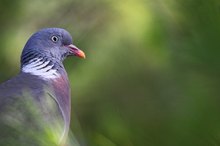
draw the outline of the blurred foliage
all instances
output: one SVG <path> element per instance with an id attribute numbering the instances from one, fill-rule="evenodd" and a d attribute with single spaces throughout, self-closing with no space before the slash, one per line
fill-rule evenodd
<path id="1" fill-rule="evenodd" d="M 71 82 L 72 92 L 72 120 L 71 124 L 72 132 L 81 145 L 96 146 L 157 146 L 216 145 L 220 145 L 220 108 L 219 91 L 220 83 L 219 73 L 220 75 L 219 62 L 220 46 L 218 41 L 220 33 L 220 4 L 218 0 L 162 0 L 92 0 L 70 0 L 54 1 L 50 0 L 46 2 L 41 0 L 35 1 L 22 0 L 18 1 L 0 0 L 0 18 L 1 22 L 0 31 L 0 81 L 4 81 L 19 72 L 19 63 L 20 53 L 26 41 L 32 33 L 43 27 L 62 27 L 70 31 L 74 38 L 75 45 L 85 51 L 87 55 L 87 60 L 80 60 L 76 58 L 69 58 L 64 62 Z"/>
<path id="2" fill-rule="evenodd" d="M 5 99 L 1 97 L 1 103 L 11 103 L 9 104 L 1 104 L 0 109 L 0 146 L 12 146 L 16 145 L 23 146 L 56 146 L 62 144 L 61 138 L 67 139 L 63 133 L 63 118 L 57 114 L 57 110 L 55 101 L 50 96 L 45 94 L 44 103 L 42 104 L 36 103 L 36 100 L 34 101 L 31 95 L 27 92 L 19 96 Z"/>

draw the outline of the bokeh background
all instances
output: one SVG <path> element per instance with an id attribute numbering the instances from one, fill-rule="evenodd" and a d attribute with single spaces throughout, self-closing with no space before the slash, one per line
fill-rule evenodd
<path id="1" fill-rule="evenodd" d="M 45 1 L 41 0 L 34 1 L 24 0 L 15 1 L 7 0 L 0 0 L 0 81 L 2 82 L 17 74 L 20 66 L 20 55 L 23 47 L 30 35 L 41 28 L 50 27 L 61 27 L 67 29 L 73 36 L 75 45 L 85 51 L 87 58 L 85 61 L 75 57 L 67 59 L 64 63 L 70 78 L 72 92 L 72 117 L 71 126 L 72 136 L 83 146 L 203 146 L 215 146 L 220 145 L 220 43 L 220 2 L 216 0 L 111 0 L 65 0 L 59 1 L 49 0 Z"/>

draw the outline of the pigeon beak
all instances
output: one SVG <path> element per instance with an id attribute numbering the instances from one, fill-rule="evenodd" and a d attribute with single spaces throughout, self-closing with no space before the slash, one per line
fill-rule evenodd
<path id="1" fill-rule="evenodd" d="M 74 45 L 72 44 L 71 44 L 67 46 L 70 50 L 70 53 L 73 55 L 77 56 L 81 58 L 85 58 L 84 59 L 86 58 L 85 53 Z"/>

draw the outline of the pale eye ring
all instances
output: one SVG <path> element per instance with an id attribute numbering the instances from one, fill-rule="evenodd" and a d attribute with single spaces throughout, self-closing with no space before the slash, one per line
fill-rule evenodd
<path id="1" fill-rule="evenodd" d="M 52 36 L 51 39 L 53 42 L 58 42 L 59 38 L 56 36 Z"/>

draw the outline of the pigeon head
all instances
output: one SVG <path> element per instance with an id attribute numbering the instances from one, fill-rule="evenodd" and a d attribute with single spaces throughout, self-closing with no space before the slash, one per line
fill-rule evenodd
<path id="1" fill-rule="evenodd" d="M 72 42 L 72 38 L 70 34 L 64 29 L 60 28 L 46 28 L 41 30 L 40 30 L 32 35 L 27 42 L 22 52 L 21 59 L 21 65 L 22 71 L 31 72 L 35 69 L 35 73 L 40 70 L 42 71 L 44 68 L 51 69 L 46 71 L 48 72 L 52 69 L 59 69 L 59 67 L 62 67 L 62 61 L 68 56 L 77 56 L 82 58 L 86 58 L 84 52 L 77 48 Z"/>
<path id="2" fill-rule="evenodd" d="M 25 64 L 32 59 L 37 56 L 59 61 L 62 61 L 68 56 L 74 55 L 85 59 L 85 55 L 82 51 L 72 44 L 72 38 L 70 34 L 64 29 L 58 28 L 47 28 L 39 31 L 33 34 L 27 42 L 23 50 L 21 58 L 21 64 Z M 33 56 L 28 56 L 27 54 L 31 55 Z"/>

